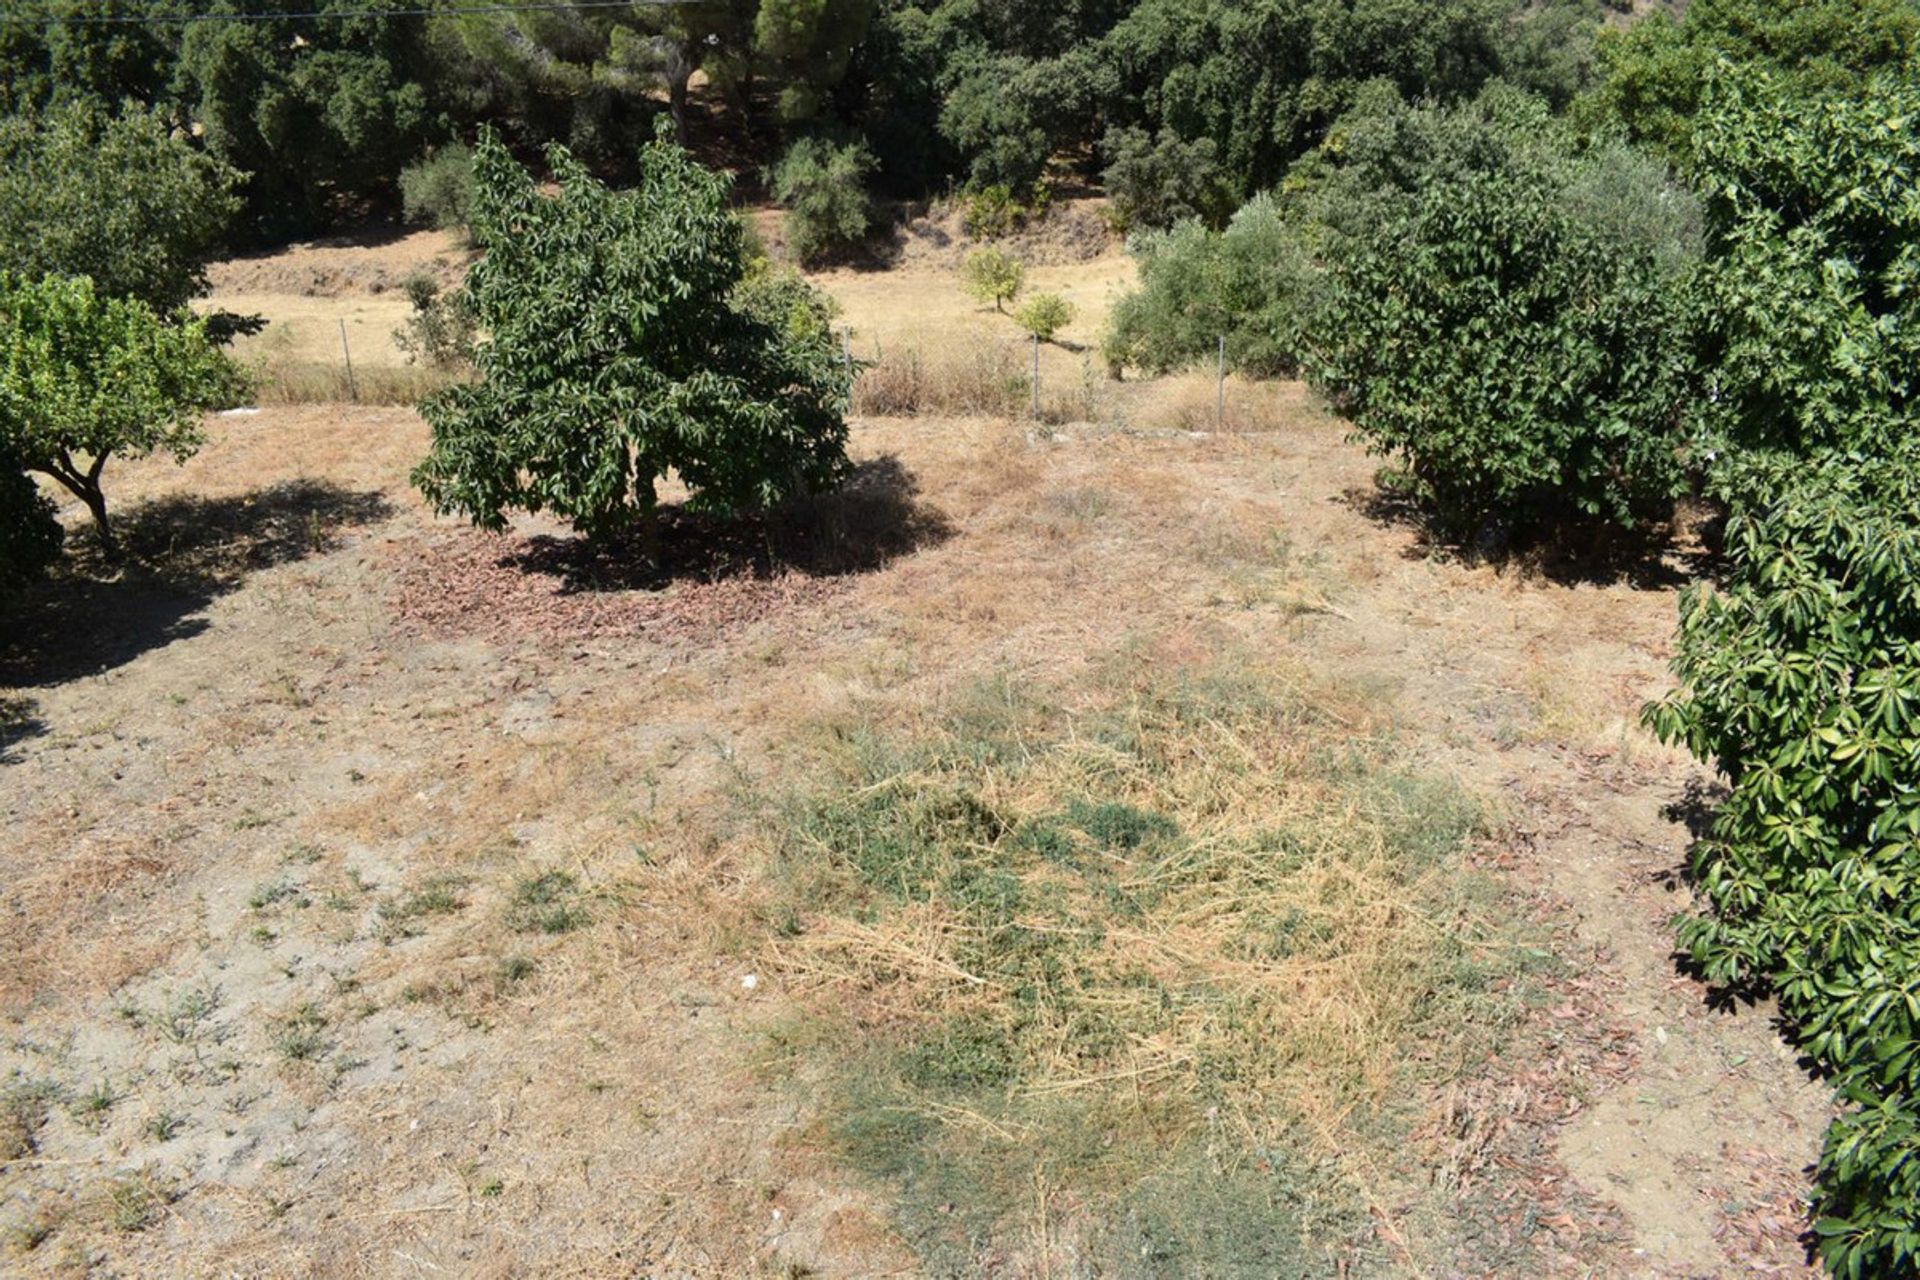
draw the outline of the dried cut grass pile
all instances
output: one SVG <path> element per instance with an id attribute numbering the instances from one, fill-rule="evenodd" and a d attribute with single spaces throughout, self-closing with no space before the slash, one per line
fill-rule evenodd
<path id="1" fill-rule="evenodd" d="M 1108 681 L 1090 709 L 1074 712 L 1005 685 L 901 736 L 846 725 L 832 735 L 842 785 L 785 813 L 777 834 L 785 892 L 775 961 L 846 1044 L 824 1126 L 855 1163 L 897 1188 L 901 1230 L 933 1265 L 977 1255 L 984 1238 L 1018 1254 L 1123 1258 L 1159 1249 L 1170 1266 L 1200 1268 L 1256 1257 L 1289 1267 L 1337 1266 L 1398 1245 L 1387 1204 L 1422 1082 L 1469 1074 L 1521 1010 L 1530 952 L 1506 925 L 1492 884 L 1467 866 L 1481 817 L 1455 785 L 1404 771 L 1362 706 L 1304 697 L 1244 672 L 1140 672 Z M 1079 1211 L 1060 1221 L 1035 1187 L 1071 1185 Z"/>

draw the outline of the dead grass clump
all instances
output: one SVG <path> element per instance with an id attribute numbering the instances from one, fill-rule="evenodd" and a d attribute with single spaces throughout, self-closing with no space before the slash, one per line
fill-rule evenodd
<path id="1" fill-rule="evenodd" d="M 989 340 L 930 356 L 911 346 L 886 351 L 860 371 L 854 386 L 853 411 L 861 416 L 898 417 L 921 415 L 998 416 L 1015 412 L 1028 402 L 1030 374 L 1014 345 Z"/>
<path id="2" fill-rule="evenodd" d="M 1366 712 L 1324 708 L 1241 674 L 1131 681 L 1101 709 L 1077 716 L 1005 687 L 902 739 L 848 729 L 834 743 L 843 783 L 786 813 L 778 831 L 788 937 L 774 947 L 778 969 L 853 1024 L 829 1130 L 858 1165 L 901 1186 L 903 1230 L 929 1257 L 995 1240 L 1049 1212 L 1044 1182 L 1071 1189 L 1079 1219 L 1053 1226 L 1074 1249 L 1162 1249 L 1176 1271 L 1239 1255 L 1323 1268 L 1351 1245 L 1350 1229 L 1380 1207 L 1420 1083 L 1459 1072 L 1517 1012 L 1514 955 L 1489 884 L 1463 868 L 1479 813 L 1453 784 L 1401 772 L 1387 748 L 1364 733 Z"/>
<path id="3" fill-rule="evenodd" d="M 356 365 L 350 379 L 343 364 L 269 360 L 255 369 L 256 399 L 260 404 L 287 405 L 355 403 L 373 405 L 411 405 L 459 380 L 459 374 L 430 366 Z"/>

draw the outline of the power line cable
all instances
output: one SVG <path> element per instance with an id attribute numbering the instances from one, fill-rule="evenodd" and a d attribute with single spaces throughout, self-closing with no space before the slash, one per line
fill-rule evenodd
<path id="1" fill-rule="evenodd" d="M 274 21 L 488 15 L 673 7 L 698 2 L 694 0 L 556 0 L 544 3 L 462 4 L 340 11 L 262 12 L 122 15 L 82 14 L 33 16 L 0 13 L 0 22 L 48 28 L 64 25 L 103 26 L 139 26 L 186 25 L 209 22 L 270 22 Z"/>

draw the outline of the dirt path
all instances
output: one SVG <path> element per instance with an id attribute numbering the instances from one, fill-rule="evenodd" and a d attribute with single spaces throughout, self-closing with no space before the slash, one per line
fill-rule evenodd
<path id="1" fill-rule="evenodd" d="M 1690 900 L 1680 880 L 1691 835 L 1678 813 L 1692 788 L 1711 785 L 1707 773 L 1637 728 L 1638 707 L 1666 689 L 1676 588 L 1557 583 L 1426 559 L 1413 534 L 1361 514 L 1371 467 L 1328 427 L 1279 443 L 1273 465 L 1285 497 L 1235 489 L 1235 498 L 1275 509 L 1303 552 L 1323 558 L 1340 616 L 1320 619 L 1305 644 L 1327 667 L 1391 682 L 1410 729 L 1438 757 L 1502 803 L 1522 844 L 1504 865 L 1566 905 L 1579 951 L 1565 957 L 1603 990 L 1620 1074 L 1574 1081 L 1577 1108 L 1561 1126 L 1556 1147 L 1567 1172 L 1590 1194 L 1617 1210 L 1646 1274 L 1690 1276 L 1801 1272 L 1804 1170 L 1815 1159 L 1829 1110 L 1826 1092 L 1806 1076 L 1762 1009 L 1712 1010 L 1704 987 L 1676 973 L 1671 920 Z"/>
<path id="2" fill-rule="evenodd" d="M 213 502 L 174 513 L 176 540 L 212 520 L 248 531 L 248 555 L 192 578 L 68 601 L 77 640 L 9 668 L 32 717 L 0 765 L 6 1088 L 23 1126 L 0 1179 L 5 1218 L 29 1270 L 319 1275 L 593 1273 L 868 1275 L 908 1266 L 878 1204 L 812 1150 L 802 1104 L 764 1082 L 768 1039 L 796 1035 L 771 984 L 749 984 L 767 923 L 754 915 L 755 847 L 732 798 L 791 767 L 794 738 L 823 715 L 878 698 L 922 705 L 993 673 L 1083 665 L 1145 625 L 1197 644 L 1223 629 L 1380 692 L 1415 750 L 1499 803 L 1515 838 L 1499 863 L 1560 911 L 1567 982 L 1586 994 L 1542 1016 L 1536 1076 L 1560 1109 L 1531 1125 L 1539 1168 L 1491 1176 L 1510 1230 L 1525 1238 L 1550 1217 L 1539 1179 L 1561 1179 L 1593 1208 L 1552 1233 L 1541 1266 L 1564 1274 L 1739 1275 L 1798 1266 L 1795 1207 L 1826 1111 L 1759 1011 L 1714 1014 L 1667 960 L 1686 830 L 1663 816 L 1697 771 L 1631 727 L 1639 702 L 1663 687 L 1672 591 L 1521 581 L 1420 557 L 1412 532 L 1368 517 L 1349 497 L 1372 473 L 1332 423 L 1303 413 L 1273 436 L 1135 438 L 972 421 L 862 424 L 858 453 L 899 460 L 947 531 L 810 604 L 714 630 L 579 641 L 423 634 L 395 614 L 400 584 L 453 531 L 426 518 L 404 485 L 421 430 L 403 411 L 307 409 L 224 422 L 193 465 L 129 468 L 120 493 Z"/>

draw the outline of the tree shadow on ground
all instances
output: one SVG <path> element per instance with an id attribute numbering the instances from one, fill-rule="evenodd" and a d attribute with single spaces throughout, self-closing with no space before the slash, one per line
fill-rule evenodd
<path id="1" fill-rule="evenodd" d="M 13 749 L 15 745 L 24 740 L 45 733 L 45 723 L 37 714 L 37 704 L 30 699 L 8 695 L 0 695 L 0 765 L 15 763 L 18 758 Z"/>
<path id="2" fill-rule="evenodd" d="M 711 582 L 729 578 L 773 578 L 792 573 L 827 578 L 876 572 L 897 558 L 950 539 L 954 529 L 943 514 L 919 501 L 917 480 L 895 455 L 858 462 L 844 485 L 835 492 L 790 502 L 767 512 L 727 517 L 667 506 L 660 513 L 658 564 L 648 562 L 637 531 L 596 541 L 540 535 L 531 538 L 509 559 L 522 571 L 561 577 L 569 591 L 657 590 L 677 581 Z"/>
<path id="3" fill-rule="evenodd" d="M 1443 558 L 1470 565 L 1488 565 L 1500 572 L 1540 578 L 1561 586 L 1625 584 L 1639 590 L 1671 590 L 1714 575 L 1720 570 L 1719 536 L 1723 515 L 1705 504 L 1682 503 L 1668 520 L 1649 521 L 1630 531 L 1599 520 L 1570 519 L 1557 524 L 1550 533 L 1526 535 L 1491 520 L 1468 538 L 1454 537 L 1436 525 L 1429 511 L 1413 496 L 1387 487 L 1349 488 L 1338 500 L 1377 523 L 1409 529 L 1415 538 L 1403 553 L 1407 559 Z"/>
<path id="4" fill-rule="evenodd" d="M 116 668 L 148 651 L 203 632 L 208 624 L 199 614 L 210 602 L 240 585 L 248 574 L 331 549 L 341 528 L 379 521 L 392 510 L 380 493 L 350 491 L 321 481 L 299 480 L 241 496 L 224 498 L 174 497 L 147 503 L 119 516 L 116 523 L 124 551 L 118 566 L 103 561 L 89 528 L 76 530 L 69 537 L 69 555 L 49 579 L 21 591 L 10 603 L 10 623 L 0 641 L 0 686 L 43 687 Z"/>

